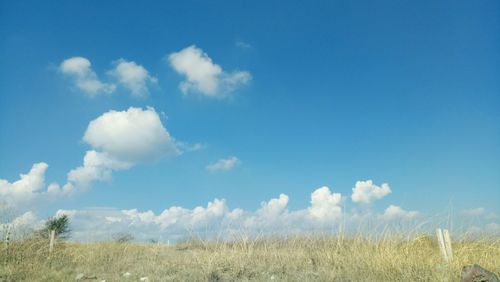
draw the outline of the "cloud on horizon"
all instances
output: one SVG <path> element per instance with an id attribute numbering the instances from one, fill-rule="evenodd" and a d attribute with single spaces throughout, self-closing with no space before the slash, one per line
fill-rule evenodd
<path id="1" fill-rule="evenodd" d="M 175 240 L 188 237 L 192 234 L 203 236 L 215 236 L 224 229 L 230 232 L 246 232 L 250 234 L 267 233 L 284 233 L 328 229 L 339 225 L 343 213 L 341 205 L 341 195 L 330 191 L 328 187 L 324 186 L 314 190 L 311 194 L 310 206 L 304 209 L 292 211 L 288 209 L 289 197 L 285 194 L 280 194 L 279 197 L 262 202 L 259 208 L 254 211 L 246 211 L 240 208 L 230 209 L 224 199 L 214 199 L 204 207 L 200 206 L 190 209 L 177 206 L 170 207 L 157 214 L 152 211 L 138 211 L 137 209 L 121 210 L 106 208 L 101 209 L 67 210 L 59 210 L 56 215 L 66 214 L 70 217 L 74 231 L 73 238 L 80 241 L 109 239 L 114 234 L 122 232 L 128 232 L 134 235 L 137 239 L 145 241 L 153 239 Z M 392 219 L 397 220 L 396 214 Z M 30 222 L 37 222 L 31 218 Z"/>
<path id="2" fill-rule="evenodd" d="M 366 181 L 357 181 L 355 185 L 352 189 L 352 194 L 351 198 L 353 202 L 357 203 L 361 203 L 368 204 L 372 203 L 373 201 L 381 199 L 391 193 L 391 189 L 387 183 L 384 183 L 380 186 L 375 185 L 371 179 Z"/>
<path id="3" fill-rule="evenodd" d="M 391 205 L 381 214 L 364 213 L 359 215 L 355 210 L 348 212 L 343 209 L 343 202 L 349 197 L 344 197 L 339 193 L 334 193 L 326 186 L 313 190 L 310 196 L 310 205 L 304 209 L 292 210 L 288 209 L 289 197 L 283 193 L 278 197 L 262 202 L 256 211 L 247 211 L 240 208 L 229 209 L 225 199 L 215 199 L 204 206 L 198 206 L 191 209 L 178 206 L 169 207 L 157 214 L 150 210 L 142 211 L 135 209 L 93 208 L 78 210 L 58 210 L 54 216 L 65 214 L 70 217 L 73 229 L 73 239 L 80 241 L 109 240 L 114 234 L 126 232 L 131 234 L 140 241 L 147 241 L 152 239 L 161 241 L 182 239 L 190 236 L 211 237 L 220 236 L 222 231 L 224 238 L 241 235 L 306 233 L 319 231 L 324 232 L 343 230 L 360 231 L 359 226 L 365 226 L 367 231 L 390 223 L 403 224 L 409 224 L 422 216 L 416 211 L 407 211 L 398 206 Z M 19 226 L 19 222 L 34 224 L 41 221 L 30 214 L 21 216 L 27 220 L 21 218 L 12 220 Z"/>

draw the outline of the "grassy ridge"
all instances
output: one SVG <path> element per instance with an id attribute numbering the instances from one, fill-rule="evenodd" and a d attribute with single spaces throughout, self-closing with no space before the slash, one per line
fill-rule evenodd
<path id="1" fill-rule="evenodd" d="M 458 241 L 453 243 L 454 259 L 452 263 L 446 264 L 442 261 L 437 244 L 433 238 L 426 236 L 420 236 L 410 240 L 389 237 L 376 239 L 372 239 L 360 236 L 348 238 L 311 236 L 306 236 L 289 238 L 271 238 L 255 240 L 241 240 L 237 242 L 223 242 L 194 240 L 173 245 L 126 243 L 58 243 L 52 255 L 48 256 L 48 242 L 34 239 L 11 242 L 9 249 L 1 252 L 0 281 L 74 281 L 77 274 L 83 273 L 87 276 L 95 276 L 97 281 L 139 281 L 140 277 L 147 276 L 150 281 L 229 281 L 234 280 L 283 281 L 459 281 L 461 267 L 466 264 L 477 263 L 496 273 L 500 273 L 500 241 L 496 239 Z M 122 276 L 124 272 L 132 273 L 127 279 Z"/>

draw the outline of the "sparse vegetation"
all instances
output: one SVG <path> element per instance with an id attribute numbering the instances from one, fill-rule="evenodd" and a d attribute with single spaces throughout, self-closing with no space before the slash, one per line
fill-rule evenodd
<path id="1" fill-rule="evenodd" d="M 284 238 L 272 238 L 226 242 L 190 240 L 173 245 L 105 242 L 99 243 L 85 243 L 58 242 L 52 255 L 48 256 L 48 245 L 45 240 L 37 239 L 18 240 L 11 242 L 9 252 L 1 252 L 0 281 L 74 281 L 76 276 L 82 273 L 89 277 L 94 277 L 108 281 L 139 281 L 140 277 L 147 276 L 152 281 L 231 281 L 235 280 L 276 281 L 459 281 L 461 267 L 466 264 L 477 263 L 496 273 L 500 273 L 500 242 L 497 238 L 457 241 L 453 243 L 454 259 L 449 265 L 443 262 L 436 242 L 433 237 L 423 235 L 410 239 L 394 236 L 371 238 L 363 236 L 346 237 L 322 236 L 300 236 Z M 127 278 L 123 277 L 126 272 L 131 273 Z"/>
<path id="2" fill-rule="evenodd" d="M 116 243 L 127 243 L 131 242 L 134 238 L 131 234 L 127 233 L 118 233 L 113 235 L 113 241 Z"/>
<path id="3" fill-rule="evenodd" d="M 49 218 L 45 223 L 45 227 L 38 231 L 40 236 L 43 238 L 48 238 L 51 231 L 54 230 L 56 238 L 61 239 L 67 239 L 69 236 L 71 231 L 70 226 L 70 222 L 68 216 L 63 214 L 63 215 L 56 217 Z"/>

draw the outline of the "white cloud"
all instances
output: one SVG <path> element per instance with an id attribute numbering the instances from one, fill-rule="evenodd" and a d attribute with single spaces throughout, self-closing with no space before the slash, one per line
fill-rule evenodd
<path id="1" fill-rule="evenodd" d="M 112 158 L 105 152 L 98 152 L 91 150 L 86 152 L 84 159 L 83 165 L 70 171 L 67 177 L 69 182 L 74 184 L 78 187 L 88 187 L 92 181 L 104 181 L 110 179 L 113 170 L 119 170 L 126 169 L 130 168 L 133 164 L 132 163 L 120 161 Z"/>
<path id="2" fill-rule="evenodd" d="M 138 163 L 160 159 L 164 157 L 180 155 L 181 151 L 172 137 L 163 125 L 157 112 L 151 107 L 144 109 L 132 107 L 125 111 L 108 111 L 90 122 L 84 135 L 83 140 L 94 148 L 85 154 L 83 165 L 70 171 L 68 175 L 68 183 L 80 187 L 88 187 L 92 181 L 104 181 L 110 179 L 113 171 L 129 169 Z"/>
<path id="3" fill-rule="evenodd" d="M 27 174 L 20 174 L 20 179 L 14 182 L 10 183 L 8 180 L 0 179 L 0 198 L 8 203 L 14 204 L 25 203 L 30 201 L 39 194 L 43 193 L 42 189 L 45 187 L 45 173 L 48 167 L 47 163 L 42 162 L 38 163 L 35 163 Z"/>
<path id="4" fill-rule="evenodd" d="M 226 159 L 221 159 L 213 163 L 206 166 L 206 169 L 211 172 L 220 171 L 228 171 L 232 169 L 236 166 L 242 162 L 236 157 L 232 156 Z"/>
<path id="5" fill-rule="evenodd" d="M 4 200 L 6 204 L 25 208 L 31 204 L 53 199 L 63 196 L 67 196 L 87 188 L 93 181 L 104 181 L 110 179 L 113 171 L 128 169 L 139 163 L 177 155 L 181 153 L 175 142 L 161 122 L 159 116 L 153 108 L 131 108 L 126 111 L 109 111 L 90 122 L 83 139 L 91 146 L 93 150 L 88 150 L 84 156 L 82 165 L 69 171 L 67 175 L 67 182 L 62 186 L 57 183 L 45 184 L 45 175 L 48 165 L 42 162 L 34 164 L 29 173 L 20 175 L 20 179 L 12 183 L 6 180 L 0 179 L 0 203 Z"/>
<path id="6" fill-rule="evenodd" d="M 382 216 L 382 218 L 386 220 L 403 219 L 409 219 L 417 217 L 420 214 L 416 211 L 407 211 L 398 206 L 392 205 L 391 205 L 387 208 L 386 208 Z"/>
<path id="7" fill-rule="evenodd" d="M 45 175 L 48 165 L 43 162 L 35 163 L 27 174 L 20 174 L 20 179 L 11 183 L 5 179 L 0 179 L 0 202 L 4 201 L 9 206 L 13 206 L 19 209 L 24 206 L 25 207 L 33 202 L 37 203 L 46 200 L 68 194 L 72 192 L 74 188 L 72 184 L 68 183 L 61 187 L 58 183 L 51 183 L 46 186 L 45 179 Z"/>
<path id="8" fill-rule="evenodd" d="M 19 227 L 22 226 L 28 226 L 33 224 L 37 222 L 37 218 L 35 214 L 31 211 L 27 211 L 29 212 L 26 212 L 20 216 L 17 217 L 13 220 L 11 224 L 14 229 Z"/>
<path id="9" fill-rule="evenodd" d="M 366 181 L 357 181 L 354 188 L 352 188 L 352 193 L 351 198 L 353 202 L 358 203 L 363 203 L 368 204 L 374 201 L 382 198 L 391 193 L 391 189 L 387 183 L 383 183 L 380 187 L 374 184 L 371 179 Z"/>
<path id="10" fill-rule="evenodd" d="M 20 238 L 31 233 L 34 228 L 39 228 L 42 223 L 32 211 L 28 211 L 16 217 L 9 222 L 0 222 L 0 238 L 5 238 L 8 234 L 11 239 L 14 238 Z"/>
<path id="11" fill-rule="evenodd" d="M 289 211 L 287 207 L 290 198 L 285 194 L 280 194 L 279 197 L 262 202 L 260 207 L 254 211 L 245 211 L 241 208 L 229 209 L 225 200 L 214 199 L 205 206 L 199 206 L 192 209 L 175 206 L 167 208 L 158 215 L 151 211 L 140 211 L 136 209 L 125 210 L 107 209 L 100 209 L 58 211 L 58 215 L 64 213 L 69 215 L 76 228 L 74 238 L 80 240 L 97 240 L 110 238 L 112 234 L 122 232 L 130 232 L 139 240 L 157 239 L 161 238 L 175 240 L 192 235 L 204 237 L 217 236 L 223 231 L 226 237 L 243 232 L 250 234 L 256 234 L 262 232 L 281 232 L 285 233 L 297 231 L 306 232 L 323 229 L 325 220 L 332 224 L 337 223 L 341 214 L 340 199 L 340 194 L 333 193 L 326 187 L 322 187 L 311 193 L 311 206 L 303 210 Z"/>
<path id="12" fill-rule="evenodd" d="M 86 152 L 82 166 L 72 170 L 68 174 L 68 182 L 77 187 L 88 187 L 92 181 L 104 181 L 110 179 L 113 171 L 129 169 L 138 163 L 161 159 L 165 157 L 179 155 L 181 152 L 176 143 L 162 123 L 157 112 L 151 107 L 144 109 L 132 107 L 125 111 L 108 111 L 90 122 L 82 139 L 94 149 Z"/>
<path id="13" fill-rule="evenodd" d="M 282 214 L 286 211 L 289 199 L 289 197 L 285 194 L 281 194 L 280 193 L 279 198 L 269 200 L 268 202 L 262 202 L 261 204 L 261 208 L 256 212 L 261 215 L 262 215 L 267 218 L 272 217 L 276 217 Z"/>
<path id="14" fill-rule="evenodd" d="M 95 72 L 92 70 L 91 63 L 87 58 L 81 57 L 73 57 L 63 61 L 59 66 L 59 70 L 64 74 L 72 78 L 77 88 L 78 88 L 85 93 L 90 96 L 94 96 L 101 93 L 111 93 L 115 91 L 116 86 L 112 84 L 105 83 L 100 81 Z"/>
<path id="15" fill-rule="evenodd" d="M 344 212 L 341 206 L 343 197 L 338 193 L 331 192 L 329 188 L 325 186 L 313 191 L 310 196 L 310 205 L 302 209 L 294 210 L 288 210 L 289 197 L 282 193 L 278 197 L 262 202 L 259 208 L 253 211 L 244 210 L 240 208 L 230 209 L 224 199 L 215 199 L 204 206 L 199 206 L 192 208 L 186 208 L 178 206 L 169 207 L 157 214 L 150 210 L 142 211 L 136 209 L 92 208 L 80 210 L 57 210 L 56 217 L 65 214 L 69 216 L 73 233 L 72 238 L 81 241 L 104 240 L 112 238 L 113 234 L 124 232 L 129 233 L 139 240 L 144 241 L 152 239 L 163 241 L 170 240 L 176 240 L 192 236 L 198 236 L 202 238 L 212 238 L 220 236 L 224 238 L 239 238 L 243 235 L 282 234 L 329 232 L 337 230 L 342 226 L 342 230 L 346 232 L 359 232 L 359 226 L 365 222 L 382 223 L 377 225 L 387 227 L 393 219 L 411 219 L 416 217 L 420 214 L 415 211 L 407 211 L 395 205 L 389 206 L 384 213 L 379 215 L 370 213 L 362 215 Z M 18 222 L 38 222 L 28 213 L 23 221 L 21 217 Z M 368 224 L 370 232 L 377 232 L 373 224 Z M 497 229 L 497 225 L 490 225 L 489 230 Z"/>
<path id="16" fill-rule="evenodd" d="M 460 215 L 472 217 L 477 216 L 483 215 L 485 213 L 485 209 L 481 207 L 477 208 L 474 208 L 463 210 L 459 213 L 462 214 Z"/>
<path id="17" fill-rule="evenodd" d="M 158 159 L 167 156 L 174 156 L 180 154 L 175 142 L 161 122 L 160 118 L 153 108 L 144 109 L 131 107 L 126 111 L 108 111 L 89 123 L 88 127 L 84 135 L 83 140 L 97 150 L 104 152 L 111 158 L 124 162 L 139 162 Z"/>
<path id="18" fill-rule="evenodd" d="M 178 52 L 171 53 L 168 57 L 169 62 L 173 69 L 180 74 L 185 76 L 186 80 L 182 82 L 179 87 L 184 94 L 191 92 L 198 92 L 208 97 L 224 97 L 235 90 L 242 85 L 247 84 L 251 79 L 251 74 L 246 71 L 235 71 L 231 73 L 224 72 L 220 66 L 212 62 L 212 59 L 205 53 L 194 45 L 192 45 Z"/>
<path id="19" fill-rule="evenodd" d="M 119 60 L 115 62 L 115 68 L 110 71 L 109 70 L 109 74 L 116 78 L 119 84 L 131 91 L 134 96 L 144 96 L 149 94 L 148 84 L 157 83 L 157 78 L 150 75 L 148 71 L 142 66 L 132 61 L 127 61 L 123 59 L 119 59 Z"/>
<path id="20" fill-rule="evenodd" d="M 332 193 L 328 187 L 324 186 L 315 190 L 311 195 L 311 206 L 309 209 L 311 216 L 321 221 L 335 220 L 336 218 L 340 217 L 342 213 L 341 202 L 342 198 L 340 193 Z"/>

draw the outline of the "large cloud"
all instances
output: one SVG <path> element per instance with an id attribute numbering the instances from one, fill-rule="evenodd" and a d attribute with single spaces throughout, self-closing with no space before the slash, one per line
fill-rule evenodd
<path id="1" fill-rule="evenodd" d="M 348 222 L 351 232 L 359 232 L 360 217 L 343 211 L 341 206 L 342 198 L 340 194 L 331 192 L 329 188 L 325 186 L 314 190 L 311 194 L 311 205 L 303 209 L 293 210 L 288 210 L 289 196 L 280 193 L 279 197 L 262 202 L 259 208 L 253 211 L 246 211 L 240 208 L 230 209 L 224 200 L 215 199 L 204 206 L 200 206 L 190 209 L 177 206 L 170 207 L 157 214 L 150 210 L 142 211 L 135 209 L 124 210 L 110 209 L 60 210 L 58 214 L 69 214 L 75 227 L 74 239 L 81 240 L 95 240 L 110 239 L 114 233 L 128 232 L 140 240 L 144 241 L 152 239 L 163 241 L 172 240 L 195 236 L 204 238 L 209 237 L 238 238 L 248 235 L 283 234 L 317 232 L 329 232 L 337 230 Z M 408 219 L 415 218 L 418 213 L 414 211 L 406 211 L 396 206 L 390 206 L 383 214 L 367 215 L 371 221 L 380 221 L 384 227 L 393 220 Z"/>
<path id="2" fill-rule="evenodd" d="M 94 149 L 86 152 L 82 166 L 72 170 L 68 174 L 68 182 L 77 187 L 88 187 L 91 182 L 110 179 L 113 171 L 128 169 L 139 163 L 157 160 L 166 157 L 179 155 L 181 152 L 176 143 L 162 123 L 156 111 L 151 107 L 144 109 L 132 107 L 125 111 L 108 111 L 90 122 L 82 139 Z"/>
<path id="3" fill-rule="evenodd" d="M 374 184 L 371 179 L 366 181 L 357 181 L 354 188 L 352 188 L 352 193 L 351 198 L 353 202 L 358 203 L 363 203 L 368 204 L 374 201 L 382 198 L 391 193 L 391 189 L 387 183 L 383 183 L 380 187 Z"/>
<path id="4" fill-rule="evenodd" d="M 144 109 L 131 107 L 126 111 L 108 111 L 89 123 L 88 127 L 84 135 L 83 140 L 95 149 L 106 153 L 111 157 L 118 160 L 126 162 L 139 162 L 157 159 L 167 156 L 174 156 L 179 154 L 180 152 L 176 145 L 174 140 L 161 122 L 160 117 L 153 108 Z"/>
<path id="5" fill-rule="evenodd" d="M 139 240 L 146 241 L 152 239 L 164 241 L 196 236 L 204 238 L 221 236 L 225 238 L 238 238 L 243 235 L 282 234 L 336 231 L 342 229 L 343 232 L 360 232 L 360 226 L 369 226 L 369 232 L 377 232 L 377 226 L 384 228 L 393 221 L 399 226 L 403 223 L 409 223 L 420 215 L 417 211 L 408 211 L 398 206 L 391 205 L 381 214 L 357 214 L 343 211 L 342 204 L 343 198 L 341 194 L 332 192 L 328 187 L 324 186 L 313 191 L 310 195 L 310 205 L 306 208 L 295 210 L 288 210 L 289 197 L 282 193 L 278 197 L 262 202 L 259 208 L 253 211 L 247 211 L 240 208 L 230 209 L 224 199 L 215 199 L 204 206 L 199 206 L 192 208 L 186 208 L 178 206 L 169 207 L 157 214 L 150 210 L 142 211 L 135 209 L 94 208 L 79 210 L 59 210 L 56 215 L 66 214 L 70 216 L 73 229 L 73 239 L 82 241 L 110 239 L 113 234 L 125 232 L 130 233 Z M 30 213 L 15 222 L 37 222 Z M 98 154 L 88 158 L 99 158 Z"/>
<path id="6" fill-rule="evenodd" d="M 148 84 L 154 83 L 153 84 L 157 83 L 157 78 L 150 75 L 148 71 L 142 66 L 132 61 L 128 61 L 123 59 L 119 59 L 119 60 L 115 62 L 115 68 L 108 73 L 117 79 L 119 84 L 131 91 L 132 95 L 137 96 L 144 96 L 149 94 Z"/>
<path id="7" fill-rule="evenodd" d="M 67 182 L 62 186 L 56 183 L 45 184 L 45 175 L 48 165 L 42 162 L 34 164 L 29 173 L 20 175 L 20 179 L 11 183 L 6 180 L 0 179 L 0 201 L 4 201 L 8 204 L 25 206 L 29 203 L 68 195 L 88 187 L 93 181 L 104 181 L 110 179 L 113 171 L 128 169 L 137 164 L 180 154 L 181 152 L 176 143 L 162 123 L 159 116 L 153 108 L 144 109 L 132 107 L 125 111 L 109 111 L 90 122 L 83 139 L 93 148 L 85 153 L 82 165 L 69 171 L 67 175 Z"/>
<path id="8" fill-rule="evenodd" d="M 59 66 L 59 70 L 64 74 L 72 78 L 77 88 L 90 96 L 94 96 L 98 94 L 105 93 L 110 93 L 114 92 L 116 87 L 114 84 L 110 84 L 100 81 L 96 74 L 93 70 L 91 66 L 91 62 L 87 58 L 81 57 L 73 57 L 63 61 Z"/>
<path id="9" fill-rule="evenodd" d="M 193 45 L 176 52 L 172 53 L 167 57 L 170 64 L 176 72 L 185 76 L 186 80 L 181 83 L 179 87 L 184 94 L 191 92 L 198 92 L 207 97 L 223 97 L 232 92 L 240 86 L 248 83 L 251 79 L 250 73 L 246 71 L 236 71 L 229 73 L 224 72 L 220 66 L 214 63 L 210 57 L 200 49 Z"/>

